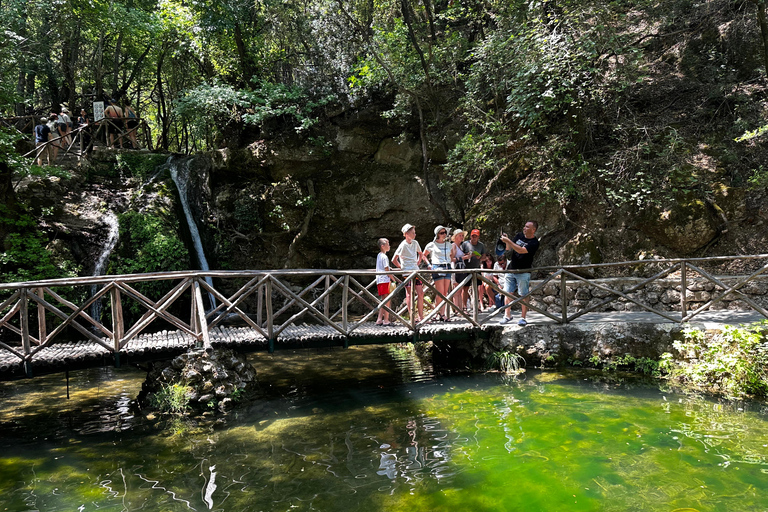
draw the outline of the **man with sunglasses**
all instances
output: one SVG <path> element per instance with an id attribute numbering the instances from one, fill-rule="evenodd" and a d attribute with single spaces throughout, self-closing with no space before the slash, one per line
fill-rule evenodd
<path id="1" fill-rule="evenodd" d="M 501 235 L 501 239 L 506 245 L 508 261 L 507 269 L 528 269 L 532 268 L 533 259 L 539 247 L 539 240 L 534 237 L 538 227 L 537 221 L 527 221 L 521 233 L 516 234 L 513 239 L 508 238 L 506 234 Z M 510 293 L 516 292 L 521 297 L 528 295 L 531 272 L 525 273 L 510 273 L 506 274 L 505 292 Z M 521 318 L 517 324 L 523 326 L 527 325 L 526 317 L 528 308 L 526 302 L 522 300 L 521 309 Z M 512 321 L 511 309 L 506 309 L 502 325 Z M 512 301 L 507 297 L 504 303 L 508 304 Z"/>

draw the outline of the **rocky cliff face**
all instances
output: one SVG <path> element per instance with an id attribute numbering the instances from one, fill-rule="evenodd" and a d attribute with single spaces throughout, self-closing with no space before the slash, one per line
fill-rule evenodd
<path id="1" fill-rule="evenodd" d="M 443 209 L 456 218 L 465 210 L 461 228 L 480 228 L 487 246 L 493 246 L 499 231 L 518 232 L 526 220 L 538 219 L 541 247 L 535 265 L 577 264 L 650 258 L 762 253 L 768 243 L 768 200 L 765 191 L 718 184 L 714 189 L 681 193 L 674 200 L 641 209 L 635 207 L 609 208 L 598 194 L 585 189 L 580 200 L 564 204 L 548 199 L 547 181 L 535 170 L 508 169 L 502 172 L 483 200 L 471 205 L 454 205 L 440 187 L 445 148 L 434 149 L 428 175 L 423 174 L 420 142 L 403 127 L 391 125 L 374 111 L 362 111 L 333 118 L 323 125 L 321 138 L 278 137 L 253 142 L 247 148 L 197 155 L 192 165 L 193 208 L 212 268 L 235 269 L 290 268 L 374 268 L 378 237 L 388 237 L 395 248 L 402 239 L 400 227 L 407 222 L 417 226 L 417 239 L 424 247 L 433 237 L 434 226 L 447 223 Z M 175 189 L 166 171 L 156 174 L 157 164 L 168 156 L 132 154 L 134 168 L 146 167 L 142 173 L 131 169 L 120 154 L 101 152 L 73 171 L 72 178 L 29 181 L 18 189 L 30 199 L 63 262 L 79 262 L 83 276 L 89 274 L 108 229 L 99 220 L 106 210 L 148 212 L 161 218 L 181 217 Z M 171 227 L 189 242 L 183 222 Z M 118 247 L 118 252 L 129 255 L 134 248 Z M 435 199 L 428 200 L 428 187 Z"/>

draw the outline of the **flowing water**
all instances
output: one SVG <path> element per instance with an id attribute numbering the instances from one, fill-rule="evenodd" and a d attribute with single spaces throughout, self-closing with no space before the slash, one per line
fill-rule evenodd
<path id="1" fill-rule="evenodd" d="M 209 272 L 210 268 L 203 247 L 199 231 L 190 207 L 188 198 L 189 166 L 193 159 L 192 157 L 177 158 L 171 155 L 168 160 L 167 164 L 169 167 L 172 179 L 177 188 L 182 206 L 201 270 Z M 215 308 L 216 302 L 213 294 L 208 293 L 211 309 Z M 213 283 L 211 277 L 206 277 L 205 280 L 212 289 Z"/>
<path id="2" fill-rule="evenodd" d="M 203 428 L 183 419 L 158 421 L 137 414 L 132 402 L 145 376 L 137 370 L 115 369 L 72 373 L 68 401 L 64 375 L 0 384 L 0 510 L 86 511 L 90 510 L 353 511 L 674 511 L 768 511 L 768 410 L 761 404 L 719 401 L 674 394 L 646 381 L 594 374 L 531 371 L 517 379 L 495 374 L 438 376 L 405 352 L 383 347 L 354 348 L 345 350 L 252 356 L 265 398 L 227 416 L 226 422 Z"/>
<path id="3" fill-rule="evenodd" d="M 104 275 L 109 257 L 118 242 L 119 236 L 119 221 L 116 215 L 110 211 L 105 214 L 103 218 L 104 223 L 108 226 L 109 230 L 105 244 L 96 262 L 94 269 L 93 276 L 99 276 Z M 99 320 L 101 314 L 103 302 L 102 300 L 98 300 L 91 305 L 91 314 L 92 318 Z M 98 292 L 100 285 L 92 285 L 90 291 L 92 296 Z"/>

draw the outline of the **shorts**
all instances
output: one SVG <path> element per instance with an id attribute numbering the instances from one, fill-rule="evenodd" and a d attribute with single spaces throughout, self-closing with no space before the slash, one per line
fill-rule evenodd
<path id="1" fill-rule="evenodd" d="M 522 297 L 529 293 L 529 286 L 531 274 L 529 273 L 521 273 L 517 274 L 511 273 L 506 275 L 504 291 L 511 294 L 517 291 L 518 295 Z"/>
<path id="2" fill-rule="evenodd" d="M 136 119 L 127 119 L 125 123 L 126 124 L 126 128 L 130 130 L 133 129 L 137 128 L 140 122 Z"/>
<path id="3" fill-rule="evenodd" d="M 390 284 L 388 281 L 384 283 L 378 283 L 377 285 L 378 295 L 382 297 L 388 296 L 390 288 Z"/>
<path id="4" fill-rule="evenodd" d="M 117 124 L 115 123 L 119 122 L 112 118 L 106 118 L 105 129 L 106 134 L 109 135 L 120 134 L 121 130 Z"/>
<path id="5" fill-rule="evenodd" d="M 450 274 L 446 273 L 433 273 L 432 276 L 433 281 L 448 279 L 450 278 Z M 435 264 L 437 265 L 433 265 L 433 269 L 445 269 L 449 268 L 449 264 Z"/>
<path id="6" fill-rule="evenodd" d="M 418 287 L 423 285 L 423 284 L 422 280 L 418 278 L 415 278 L 407 284 L 407 287 L 410 287 L 412 283 L 413 284 Z"/>

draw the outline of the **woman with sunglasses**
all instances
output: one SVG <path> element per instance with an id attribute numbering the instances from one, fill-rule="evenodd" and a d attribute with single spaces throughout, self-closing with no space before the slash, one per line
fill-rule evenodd
<path id="1" fill-rule="evenodd" d="M 447 235 L 447 228 L 439 225 L 434 230 L 435 236 L 434 240 L 426 245 L 424 252 L 424 257 L 430 257 L 431 264 L 433 270 L 449 269 L 451 266 L 451 248 L 452 244 Z M 447 296 L 450 291 L 450 273 L 435 272 L 432 276 L 436 290 L 443 295 Z M 448 316 L 447 308 L 444 305 L 436 317 L 439 320 L 446 321 Z M 435 302 L 435 306 L 440 310 L 440 306 L 443 301 L 442 297 L 438 295 Z"/>

